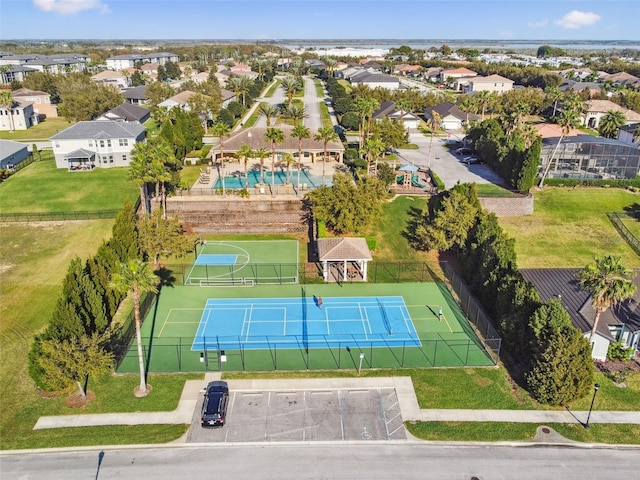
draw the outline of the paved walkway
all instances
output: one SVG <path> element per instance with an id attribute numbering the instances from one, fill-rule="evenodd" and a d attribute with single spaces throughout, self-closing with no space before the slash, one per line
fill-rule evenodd
<path id="1" fill-rule="evenodd" d="M 588 412 L 579 411 L 507 410 L 420 409 L 410 377 L 371 377 L 365 378 L 293 379 L 265 380 L 228 380 L 230 391 L 285 391 L 331 389 L 354 389 L 395 388 L 402 415 L 403 421 L 450 421 L 475 422 L 556 423 L 581 423 L 586 422 Z M 41 429 L 109 425 L 166 424 L 190 424 L 199 398 L 205 385 L 211 381 L 220 379 L 220 373 L 207 373 L 204 380 L 194 380 L 186 381 L 177 409 L 170 412 L 150 412 L 73 415 L 40 417 L 33 429 Z M 640 411 L 593 411 L 589 423 L 640 424 Z"/>

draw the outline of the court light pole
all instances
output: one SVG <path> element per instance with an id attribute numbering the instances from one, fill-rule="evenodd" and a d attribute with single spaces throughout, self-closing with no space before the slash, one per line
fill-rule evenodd
<path id="1" fill-rule="evenodd" d="M 364 353 L 360 353 L 359 360 L 358 375 L 360 375 L 361 370 L 364 357 L 365 357 L 365 355 Z"/>
<path id="2" fill-rule="evenodd" d="M 598 390 L 599 390 L 600 386 L 597 382 L 594 386 L 594 391 L 588 414 L 587 420 L 585 424 L 583 425 L 585 429 L 590 429 L 589 425 L 590 417 Z"/>

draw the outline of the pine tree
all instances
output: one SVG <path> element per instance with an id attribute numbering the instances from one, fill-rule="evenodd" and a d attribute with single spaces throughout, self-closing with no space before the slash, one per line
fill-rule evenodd
<path id="1" fill-rule="evenodd" d="M 119 262 L 125 262 L 129 259 L 138 258 L 140 254 L 138 243 L 136 224 L 136 215 L 132 203 L 128 200 L 126 200 L 122 209 L 116 217 L 114 225 L 112 229 L 112 238 L 109 242 L 109 245 L 116 254 Z"/>
<path id="2" fill-rule="evenodd" d="M 551 337 L 546 347 L 536 360 L 533 369 L 525 376 L 530 391 L 539 402 L 556 406 L 567 405 L 577 399 L 584 397 L 592 389 L 594 374 L 594 370 L 590 345 L 587 339 L 574 326 L 563 326 Z"/>

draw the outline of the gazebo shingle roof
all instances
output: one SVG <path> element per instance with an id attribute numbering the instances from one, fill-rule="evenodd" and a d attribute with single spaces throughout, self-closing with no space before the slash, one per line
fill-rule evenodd
<path id="1" fill-rule="evenodd" d="M 356 238 L 346 237 L 348 238 L 322 238 L 317 240 L 319 257 L 320 261 L 356 260 L 372 260 L 371 254 L 365 239 L 360 237 Z"/>

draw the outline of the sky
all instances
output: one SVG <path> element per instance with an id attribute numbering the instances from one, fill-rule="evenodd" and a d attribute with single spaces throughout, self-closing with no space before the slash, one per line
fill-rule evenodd
<path id="1" fill-rule="evenodd" d="M 640 0 L 412 0 L 305 0 L 287 1 L 251 0 L 0 0 L 0 40 L 39 39 L 91 40 L 110 39 L 247 39 L 266 40 L 299 39 L 390 39 L 585 40 L 640 40 Z"/>

